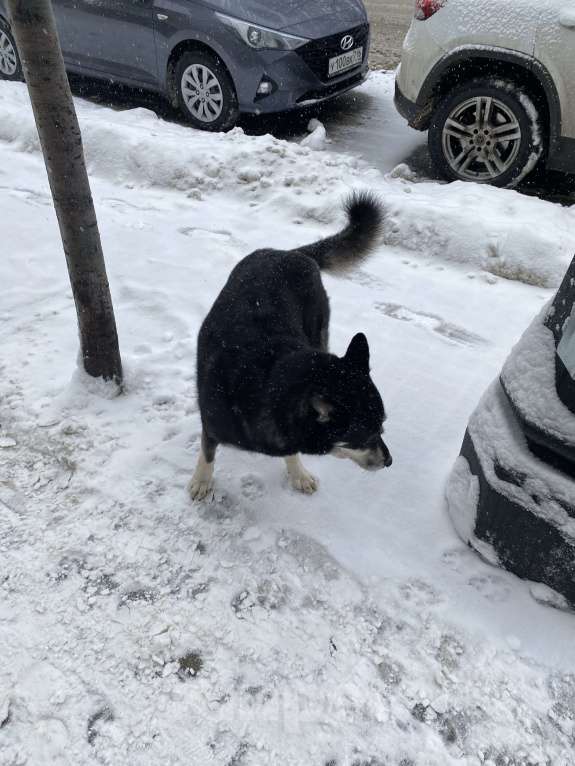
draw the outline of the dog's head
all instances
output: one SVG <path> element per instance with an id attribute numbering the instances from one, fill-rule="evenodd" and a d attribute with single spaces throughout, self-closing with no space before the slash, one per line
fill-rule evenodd
<path id="1" fill-rule="evenodd" d="M 319 390 L 312 395 L 311 405 L 314 416 L 332 444 L 331 454 L 337 457 L 350 459 L 366 470 L 377 470 L 392 465 L 391 455 L 382 438 L 386 416 L 382 399 L 370 376 L 370 353 L 366 336 L 360 333 L 353 338 L 344 357 L 333 357 L 330 365 L 324 372 Z"/>

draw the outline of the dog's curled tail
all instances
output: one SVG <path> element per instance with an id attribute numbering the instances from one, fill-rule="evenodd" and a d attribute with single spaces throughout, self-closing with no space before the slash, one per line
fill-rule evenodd
<path id="1" fill-rule="evenodd" d="M 382 203 L 375 194 L 367 191 L 353 192 L 345 202 L 344 207 L 348 217 L 348 224 L 341 232 L 311 245 L 297 248 L 297 251 L 314 259 L 322 270 L 335 272 L 347 270 L 365 259 L 374 248 L 382 231 L 384 215 Z"/>

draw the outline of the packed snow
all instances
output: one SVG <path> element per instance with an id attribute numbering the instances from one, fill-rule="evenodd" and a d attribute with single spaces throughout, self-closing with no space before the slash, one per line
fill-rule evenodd
<path id="1" fill-rule="evenodd" d="M 0 481 L 0 764 L 90 764 L 218 766 L 408 766 L 572 764 L 575 741 L 574 615 L 541 604 L 542 589 L 488 565 L 462 543 L 446 515 L 443 486 L 456 460 L 468 417 L 518 338 L 558 284 L 575 248 L 575 215 L 571 209 L 512 192 L 474 185 L 433 183 L 397 161 L 384 172 L 322 140 L 318 149 L 265 136 L 204 134 L 164 121 L 141 109 L 121 112 L 77 101 L 127 373 L 125 394 L 117 397 L 77 369 L 76 319 L 58 232 L 26 91 L 20 84 L 0 83 L 0 205 L 5 246 L 1 263 Z M 193 378 L 197 328 L 234 264 L 257 246 L 293 247 L 334 231 L 344 222 L 340 201 L 351 188 L 373 188 L 386 206 L 386 230 L 381 246 L 365 264 L 344 278 L 324 278 L 332 303 L 332 351 L 342 354 L 355 331 L 364 331 L 371 342 L 373 377 L 385 396 L 393 468 L 375 475 L 331 458 L 304 458 L 322 485 L 316 497 L 303 497 L 289 490 L 282 461 L 223 449 L 218 455 L 215 500 L 194 506 L 185 492 L 199 447 L 200 423 Z M 365 86 L 398 135 L 389 73 Z"/>

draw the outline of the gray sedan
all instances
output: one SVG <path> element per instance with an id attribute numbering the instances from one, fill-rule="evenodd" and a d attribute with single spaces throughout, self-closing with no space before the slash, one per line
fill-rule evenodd
<path id="1" fill-rule="evenodd" d="M 69 71 L 119 82 L 164 93 L 195 127 L 211 130 L 224 130 L 234 125 L 240 113 L 263 114 L 293 109 L 332 98 L 360 84 L 368 74 L 369 24 L 363 0 L 53 0 L 65 62 Z M 0 0 L 0 78 L 21 79 L 22 73 L 14 39 L 11 33 L 5 0 Z"/>

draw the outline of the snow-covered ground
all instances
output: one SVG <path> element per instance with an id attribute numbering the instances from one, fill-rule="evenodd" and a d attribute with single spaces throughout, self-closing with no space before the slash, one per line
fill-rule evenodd
<path id="1" fill-rule="evenodd" d="M 528 584 L 489 566 L 461 544 L 446 515 L 443 492 L 471 411 L 521 333 L 558 284 L 575 248 L 575 211 L 512 192 L 461 184 L 443 185 L 418 178 L 403 164 L 385 175 L 352 156 L 320 150 L 263 136 L 207 135 L 164 122 L 142 109 L 120 113 L 78 101 L 127 374 L 125 395 L 116 399 L 76 370 L 76 322 L 58 231 L 24 86 L 4 83 L 0 85 L 0 202 L 2 234 L 0 329 L 0 764 L 248 766 L 408 766 L 572 764 L 575 741 L 575 616 L 536 603 Z M 385 396 L 393 469 L 372 475 L 340 460 L 307 458 L 305 463 L 321 480 L 320 492 L 309 499 L 289 490 L 281 461 L 224 449 L 218 454 L 216 500 L 193 506 L 185 491 L 197 454 L 200 425 L 194 386 L 195 333 L 233 264 L 257 246 L 292 247 L 335 231 L 343 221 L 339 200 L 352 188 L 374 188 L 387 208 L 383 245 L 364 266 L 344 279 L 325 278 L 332 303 L 332 350 L 341 354 L 354 332 L 365 331 L 371 343 L 373 375 Z M 393 112 L 390 75 L 381 74 L 367 85 L 389 128 L 389 156 L 416 140 Z"/>

